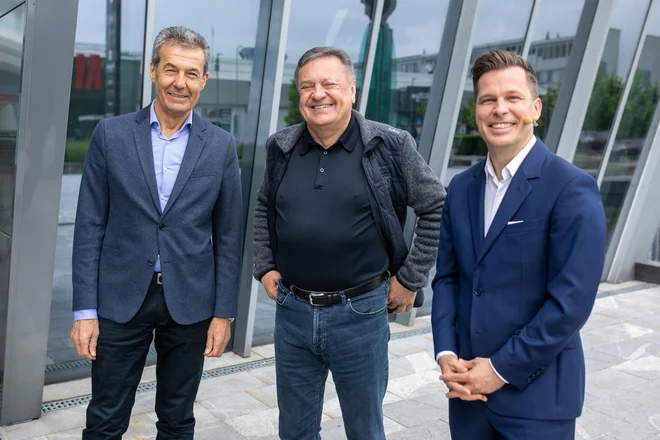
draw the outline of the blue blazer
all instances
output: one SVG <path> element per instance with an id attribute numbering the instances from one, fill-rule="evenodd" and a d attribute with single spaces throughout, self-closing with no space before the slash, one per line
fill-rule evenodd
<path id="1" fill-rule="evenodd" d="M 585 366 L 579 331 L 589 316 L 594 303 L 604 264 L 606 225 L 599 189 L 591 176 L 551 152 L 538 139 L 514 176 L 486 237 L 484 232 L 485 159 L 451 180 L 442 216 L 437 269 L 433 284 L 432 322 L 435 351 L 452 350 L 465 360 L 480 357 L 490 358 L 494 368 L 510 383 L 488 397 L 487 405 L 493 411 L 504 416 L 549 420 L 574 418 L 580 415 L 583 403 L 585 382 Z"/>
<path id="2" fill-rule="evenodd" d="M 149 107 L 145 107 L 141 111 L 101 121 L 94 130 L 84 164 L 75 225 L 73 252 L 73 310 L 98 309 L 99 316 L 120 323 L 128 322 L 142 305 L 152 278 L 156 259 L 160 254 L 165 300 L 172 318 L 179 324 L 192 324 L 213 316 L 232 317 L 236 316 L 242 249 L 242 200 L 239 167 L 234 137 L 194 114 L 189 139 L 180 169 L 167 205 L 162 213 L 157 193 L 150 128 Z"/>

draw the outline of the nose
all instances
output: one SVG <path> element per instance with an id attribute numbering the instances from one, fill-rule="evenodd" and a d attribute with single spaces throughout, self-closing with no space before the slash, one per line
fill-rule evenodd
<path id="1" fill-rule="evenodd" d="M 498 98 L 495 103 L 493 111 L 496 115 L 500 115 L 508 113 L 508 107 L 506 102 L 504 98 Z"/>
<path id="2" fill-rule="evenodd" d="M 186 87 L 185 75 L 185 71 L 180 71 L 176 76 L 173 85 L 177 88 L 182 89 Z"/>
<path id="3" fill-rule="evenodd" d="M 324 96 L 325 98 L 325 90 L 322 86 L 321 84 L 317 83 L 314 85 L 314 89 L 312 95 L 312 99 L 317 100 L 323 99 Z"/>

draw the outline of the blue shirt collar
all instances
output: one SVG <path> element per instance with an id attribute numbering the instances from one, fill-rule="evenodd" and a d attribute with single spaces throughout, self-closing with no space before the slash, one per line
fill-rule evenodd
<path id="1" fill-rule="evenodd" d="M 157 118 L 154 108 L 155 104 L 155 99 L 150 106 L 150 126 L 154 128 L 154 123 L 156 128 L 160 129 L 160 124 Z M 179 132 L 188 127 L 192 127 L 193 111 L 191 111 L 186 120 L 180 129 L 178 130 Z"/>

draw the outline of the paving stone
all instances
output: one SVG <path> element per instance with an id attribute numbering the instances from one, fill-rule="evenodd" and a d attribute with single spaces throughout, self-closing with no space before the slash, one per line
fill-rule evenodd
<path id="1" fill-rule="evenodd" d="M 429 424 L 438 420 L 440 410 L 433 406 L 425 404 L 415 400 L 406 400 L 383 407 L 384 413 L 387 417 L 408 428 L 423 425 Z"/>
<path id="2" fill-rule="evenodd" d="M 594 351 L 605 353 L 616 356 L 624 360 L 633 360 L 650 355 L 657 355 L 660 351 L 660 344 L 649 342 L 642 338 L 636 338 L 622 341 L 597 347 Z"/>
<path id="3" fill-rule="evenodd" d="M 628 361 L 613 367 L 616 370 L 625 372 L 645 379 L 654 380 L 660 378 L 660 357 L 656 356 L 647 356 L 645 357 Z"/>
<path id="4" fill-rule="evenodd" d="M 223 420 L 261 412 L 270 408 L 269 406 L 246 392 L 236 392 L 220 394 L 213 398 L 198 400 L 198 403 L 215 417 L 220 420 Z"/>
<path id="5" fill-rule="evenodd" d="M 249 371 L 248 373 L 255 377 L 259 379 L 266 384 L 270 385 L 275 384 L 276 380 L 276 374 L 274 365 L 266 367 L 259 368 Z"/>
<path id="6" fill-rule="evenodd" d="M 278 431 L 278 422 L 279 410 L 275 408 L 225 420 L 225 423 L 235 431 L 247 439 L 255 439 L 264 437 L 277 435 Z"/>
<path id="7" fill-rule="evenodd" d="M 583 327 L 583 332 L 600 328 L 602 327 L 619 323 L 622 320 L 615 318 L 598 313 L 591 313 L 590 317 Z"/>

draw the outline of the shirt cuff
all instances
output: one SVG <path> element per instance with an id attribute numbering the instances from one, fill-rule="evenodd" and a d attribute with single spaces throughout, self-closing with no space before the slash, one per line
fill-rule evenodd
<path id="1" fill-rule="evenodd" d="M 74 321 L 90 319 L 98 319 L 97 309 L 87 309 L 83 310 L 78 310 L 73 312 L 74 316 Z"/>
<path id="2" fill-rule="evenodd" d="M 509 382 L 500 375 L 498 371 L 497 371 L 493 365 L 491 360 L 489 358 L 489 362 L 490 366 L 495 373 L 505 384 L 509 384 Z"/>
<path id="3" fill-rule="evenodd" d="M 445 351 L 442 351 L 436 355 L 436 362 L 438 362 L 440 358 L 441 357 L 445 355 L 452 355 L 456 357 L 457 357 L 456 353 L 452 352 L 454 351 L 447 350 L 443 350 Z"/>

